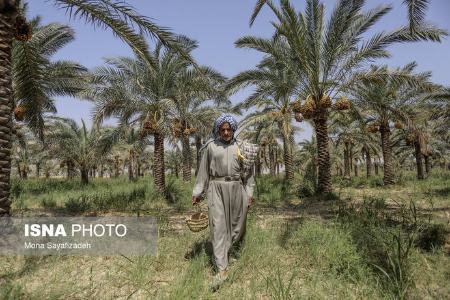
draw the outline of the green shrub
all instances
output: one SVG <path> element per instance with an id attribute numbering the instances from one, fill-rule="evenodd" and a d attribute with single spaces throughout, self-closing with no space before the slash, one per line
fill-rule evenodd
<path id="1" fill-rule="evenodd" d="M 314 195 L 315 191 L 315 187 L 310 182 L 306 181 L 304 181 L 303 184 L 299 185 L 296 190 L 296 194 L 299 198 L 310 197 Z"/>
<path id="2" fill-rule="evenodd" d="M 427 224 L 420 232 L 416 244 L 419 247 L 424 250 L 430 251 L 430 250 L 442 247 L 445 243 L 447 234 L 445 226 L 442 224 Z"/>
<path id="3" fill-rule="evenodd" d="M 334 184 L 336 184 L 341 187 L 345 188 L 346 187 L 360 188 L 367 187 L 371 187 L 371 188 L 383 186 L 383 178 L 380 176 L 373 175 L 368 178 L 365 176 L 352 177 L 348 179 L 336 176 L 332 178 Z"/>
<path id="4" fill-rule="evenodd" d="M 289 199 L 292 195 L 292 192 L 295 191 L 295 187 L 292 187 L 284 178 L 276 176 L 276 177 L 272 176 L 264 175 L 255 179 L 256 183 L 254 194 L 256 199 L 260 200 L 261 203 L 264 203 L 272 206 L 273 205 L 278 202 Z"/>
<path id="5" fill-rule="evenodd" d="M 19 299 L 23 299 L 25 296 L 24 288 L 20 285 L 18 284 L 8 283 L 4 283 L 1 285 L 0 292 L 0 299 L 8 300 Z"/>
<path id="6" fill-rule="evenodd" d="M 57 204 L 55 200 L 51 197 L 47 198 L 45 197 L 41 199 L 40 204 L 43 208 L 49 209 L 53 209 L 56 208 Z"/>
<path id="7" fill-rule="evenodd" d="M 381 197 L 377 197 L 369 196 L 363 198 L 363 206 L 366 210 L 367 212 L 367 208 L 370 207 L 376 210 L 386 209 L 386 202 L 385 198 Z"/>
<path id="8" fill-rule="evenodd" d="M 23 181 L 20 179 L 14 179 L 16 180 L 11 180 L 11 183 L 10 192 L 13 197 L 17 199 L 21 194 L 23 191 Z"/>
<path id="9" fill-rule="evenodd" d="M 25 211 L 28 208 L 26 202 L 25 203 L 25 198 L 23 196 L 19 196 L 19 197 L 12 199 L 12 205 L 13 209 L 21 212 Z"/>
<path id="10" fill-rule="evenodd" d="M 128 187 L 124 187 L 121 189 L 102 189 L 95 191 L 86 191 L 74 196 L 69 197 L 65 204 L 66 210 L 73 213 L 81 213 L 91 209 L 97 211 L 119 210 L 120 211 L 131 210 L 135 211 L 140 208 L 147 194 L 147 184 L 133 184 Z"/>
<path id="11" fill-rule="evenodd" d="M 91 205 L 88 200 L 87 196 L 82 196 L 78 198 L 70 198 L 66 201 L 65 205 L 65 209 L 70 213 L 75 213 L 73 214 L 82 213 L 88 211 L 91 207 Z"/>
<path id="12" fill-rule="evenodd" d="M 381 176 L 372 176 L 367 179 L 368 181 L 368 185 L 373 188 L 374 187 L 379 187 L 384 186 L 383 179 Z"/>
<path id="13" fill-rule="evenodd" d="M 92 178 L 88 185 L 83 185 L 79 179 L 79 178 L 68 179 L 52 178 L 33 178 L 25 179 L 13 178 L 11 182 L 13 190 L 18 191 L 18 193 L 30 193 L 28 194 L 38 195 L 46 193 L 72 191 L 85 191 L 89 189 L 93 190 L 102 189 L 109 189 L 112 187 L 123 185 L 128 185 L 129 183 L 128 179 L 124 178 Z"/>
<path id="14" fill-rule="evenodd" d="M 418 227 L 417 222 L 417 212 L 412 201 L 408 207 L 403 205 L 400 209 L 400 217 L 395 218 L 383 210 L 384 202 L 381 198 L 365 198 L 360 208 L 353 205 L 348 205 L 339 209 L 338 218 L 343 226 L 348 229 L 359 250 L 365 254 L 365 260 L 368 266 L 372 266 L 384 280 L 383 281 L 384 285 L 397 297 L 401 299 L 405 298 L 412 283 L 411 259 L 410 254 L 415 241 Z"/>
<path id="15" fill-rule="evenodd" d="M 169 178 L 166 184 L 166 188 L 164 192 L 164 196 L 168 203 L 171 204 L 176 204 L 182 201 L 183 199 L 183 191 L 182 189 L 175 179 L 171 177 L 172 178 Z"/>

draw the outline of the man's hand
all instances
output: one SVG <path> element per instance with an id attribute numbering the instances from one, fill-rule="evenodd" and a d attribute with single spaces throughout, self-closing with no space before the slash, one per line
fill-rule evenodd
<path id="1" fill-rule="evenodd" d="M 253 197 L 248 197 L 248 207 L 250 208 L 252 205 L 253 201 Z"/>
<path id="2" fill-rule="evenodd" d="M 192 205 L 196 205 L 196 204 L 200 203 L 201 199 L 201 197 L 199 197 L 193 196 L 192 199 Z"/>

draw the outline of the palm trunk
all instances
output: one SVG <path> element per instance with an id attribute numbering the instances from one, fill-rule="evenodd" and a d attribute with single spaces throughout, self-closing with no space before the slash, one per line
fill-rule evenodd
<path id="1" fill-rule="evenodd" d="M 389 124 L 385 124 L 380 126 L 380 130 L 382 146 L 382 150 L 384 163 L 384 174 L 383 181 L 384 185 L 389 185 L 394 184 L 394 176 L 391 159 L 390 133 Z"/>
<path id="2" fill-rule="evenodd" d="M 348 141 L 347 140 L 344 144 L 344 177 L 348 179 L 351 177 L 350 160 L 350 146 Z"/>
<path id="3" fill-rule="evenodd" d="M 417 140 L 414 144 L 415 148 L 415 153 L 417 172 L 417 179 L 421 180 L 424 179 L 424 174 L 422 156 L 423 158 L 422 153 L 420 148 L 420 144 Z"/>
<path id="4" fill-rule="evenodd" d="M 104 167 L 102 163 L 100 166 L 100 168 L 99 177 L 102 178 L 103 178 L 104 174 Z"/>
<path id="5" fill-rule="evenodd" d="M 285 166 L 285 177 L 286 181 L 291 182 L 293 181 L 294 177 L 293 166 L 292 147 L 290 147 L 289 142 L 287 137 L 283 137 L 284 162 Z"/>
<path id="6" fill-rule="evenodd" d="M 349 145 L 349 160 L 350 172 L 354 170 L 354 168 L 353 161 L 354 163 L 353 156 L 353 144 L 350 140 Z"/>
<path id="7" fill-rule="evenodd" d="M 22 167 L 21 169 L 19 161 L 16 160 L 17 170 L 19 177 L 20 178 L 22 178 L 23 174 L 22 171 Z"/>
<path id="8" fill-rule="evenodd" d="M 269 147 L 265 146 L 264 146 L 262 150 L 261 148 L 261 157 L 263 164 L 263 166 L 266 165 L 264 166 L 270 170 L 270 164 L 268 160 L 267 148 Z"/>
<path id="9" fill-rule="evenodd" d="M 191 181 L 191 163 L 192 165 L 191 156 L 191 151 L 189 143 L 189 136 L 183 134 L 181 138 L 182 143 L 182 147 L 183 167 L 183 181 L 187 182 Z"/>
<path id="10" fill-rule="evenodd" d="M 116 157 L 114 163 L 114 173 L 115 171 L 114 176 L 115 178 L 119 177 L 119 161 L 118 157 Z"/>
<path id="11" fill-rule="evenodd" d="M 71 161 L 67 161 L 67 177 L 68 179 L 72 179 L 74 176 L 75 171 L 74 170 L 74 166 L 72 162 Z"/>
<path id="12" fill-rule="evenodd" d="M 354 171 L 355 177 L 358 177 L 358 166 L 357 159 L 355 159 L 354 162 Z"/>
<path id="13" fill-rule="evenodd" d="M 275 161 L 275 157 L 274 150 L 272 145 L 269 145 L 269 163 L 270 173 L 273 177 L 275 174 L 276 170 Z"/>
<path id="14" fill-rule="evenodd" d="M 70 171 L 70 178 L 75 178 L 76 176 L 76 172 L 75 165 L 73 161 L 71 161 L 70 164 L 69 173 Z"/>
<path id="15" fill-rule="evenodd" d="M 128 177 L 129 181 L 133 181 L 134 179 L 133 169 L 132 165 L 132 161 L 130 160 L 129 159 L 127 168 L 128 170 Z"/>
<path id="16" fill-rule="evenodd" d="M 159 192 L 163 193 L 165 190 L 165 177 L 164 154 L 164 136 L 156 132 L 154 135 L 154 171 L 154 182 L 156 187 Z"/>
<path id="17" fill-rule="evenodd" d="M 136 177 L 141 177 L 141 169 L 140 158 L 138 158 L 136 164 Z"/>
<path id="18" fill-rule="evenodd" d="M 40 177 L 40 173 L 41 167 L 40 168 L 41 164 L 40 163 L 36 163 L 36 177 L 38 178 Z"/>
<path id="19" fill-rule="evenodd" d="M 424 155 L 425 163 L 425 169 L 427 176 L 430 174 L 431 169 L 431 165 L 430 156 L 426 155 L 425 157 Z"/>
<path id="20" fill-rule="evenodd" d="M 19 4 L 14 1 L 7 1 L 10 3 L 5 3 L 5 1 L 1 1 L 4 6 L 8 6 L 8 12 L 3 6 L 0 12 L 0 101 L 0 216 L 10 215 L 10 209 L 11 203 L 9 198 L 10 194 L 11 153 L 12 125 L 12 120 L 13 100 L 11 72 L 12 68 L 11 59 L 11 52 L 15 21 L 15 15 Z"/>
<path id="21" fill-rule="evenodd" d="M 331 176 L 331 170 L 329 149 L 328 142 L 329 142 L 328 135 L 327 120 L 327 116 L 326 112 L 319 112 L 314 118 L 314 122 L 316 135 L 317 139 L 318 163 L 318 184 L 317 193 L 328 193 L 332 191 Z"/>
<path id="22" fill-rule="evenodd" d="M 85 168 L 81 168 L 80 172 L 81 174 L 81 183 L 84 184 L 88 184 L 89 180 L 88 171 L 89 170 Z"/>
<path id="23" fill-rule="evenodd" d="M 195 136 L 196 154 L 196 162 L 195 176 L 197 176 L 201 158 L 200 155 L 200 150 L 202 145 L 201 141 L 201 137 L 197 135 L 198 136 Z"/>
<path id="24" fill-rule="evenodd" d="M 365 150 L 366 162 L 366 173 L 367 177 L 370 177 L 372 172 L 372 165 L 370 151 L 367 147 Z"/>
<path id="25" fill-rule="evenodd" d="M 128 168 L 128 175 L 129 181 L 132 181 L 134 179 L 133 168 L 133 161 L 134 155 L 133 150 L 131 150 L 129 151 Z"/>
<path id="26" fill-rule="evenodd" d="M 375 175 L 378 175 L 379 173 L 379 168 L 378 161 L 374 162 L 374 167 Z"/>
<path id="27" fill-rule="evenodd" d="M 255 161 L 255 174 L 256 176 L 260 176 L 261 174 L 261 161 L 260 154 L 258 154 Z"/>

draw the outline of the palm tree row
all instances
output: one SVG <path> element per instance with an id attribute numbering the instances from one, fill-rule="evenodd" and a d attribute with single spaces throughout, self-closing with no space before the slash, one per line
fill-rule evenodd
<path id="1" fill-rule="evenodd" d="M 415 157 L 419 180 L 424 178 L 423 163 L 427 173 L 431 169 L 431 159 L 445 162 L 448 157 L 448 89 L 431 83 L 429 73 L 414 73 L 415 62 L 396 69 L 366 65 L 377 59 L 389 57 L 387 47 L 393 44 L 423 40 L 439 41 L 447 32 L 422 22 L 427 1 L 409 1 L 410 24 L 394 31 L 378 33 L 367 37 L 368 30 L 392 9 L 385 5 L 364 12 L 365 1 L 339 0 L 326 22 L 324 5 L 317 0 L 307 0 L 305 11 L 297 11 L 288 0 L 281 0 L 278 6 L 272 0 L 259 0 L 251 18 L 251 24 L 263 6 L 268 6 L 275 16 L 273 37 L 269 38 L 241 37 L 235 46 L 259 51 L 265 55 L 254 69 L 241 72 L 229 80 L 218 72 L 194 61 L 190 55 L 197 46 L 196 42 L 184 36 L 176 36 L 157 26 L 125 4 L 107 0 L 54 0 L 55 4 L 84 19 L 89 23 L 111 29 L 133 49 L 135 56 L 106 59 L 105 65 L 90 72 L 75 62 L 50 60 L 53 54 L 73 39 L 73 33 L 69 26 L 58 24 L 41 25 L 38 17 L 30 21 L 33 36 L 15 30 L 25 26 L 20 1 L 0 2 L 0 62 L 4 66 L 0 83 L 0 214 L 9 214 L 9 182 L 12 153 L 20 177 L 27 177 L 29 166 L 35 163 L 37 174 L 43 168 L 49 173 L 46 161 L 57 160 L 65 166 L 70 177 L 77 168 L 84 184 L 95 174 L 119 176 L 124 166 L 131 181 L 142 174 L 142 170 L 151 166 L 154 183 L 159 191 L 164 192 L 166 168 L 177 176 L 180 171 L 184 181 L 191 181 L 193 160 L 199 160 L 199 148 L 210 133 L 210 125 L 218 114 L 231 108 L 228 96 L 247 86 L 254 87 L 254 92 L 231 110 L 240 112 L 251 109 L 255 111 L 243 117 L 240 136 L 262 146 L 256 162 L 256 173 L 261 174 L 265 169 L 274 176 L 283 165 L 286 180 L 292 182 L 295 172 L 309 173 L 317 193 L 332 192 L 331 178 L 332 166 L 336 167 L 336 174 L 349 178 L 353 172 L 357 177 L 360 163 L 365 162 L 367 177 L 378 171 L 378 162 L 383 162 L 383 182 L 387 185 L 394 183 L 395 163 L 401 164 Z M 68 95 L 91 100 L 95 104 L 93 128 L 78 126 L 74 121 L 47 117 L 56 112 L 53 96 Z M 294 137 L 301 129 L 292 121 L 308 122 L 315 128 L 312 142 L 303 142 L 297 147 Z M 104 120 L 111 117 L 118 118 L 118 127 L 100 127 Z M 139 33 L 146 33 L 159 39 L 151 48 Z M 39 139 L 30 144 L 32 134 Z M 191 146 L 195 146 L 197 154 L 193 155 Z M 49 152 L 40 151 L 45 144 Z M 174 150 L 166 151 L 167 144 Z M 24 127 L 30 130 L 23 135 Z M 14 32 L 18 40 L 13 42 Z M 17 120 L 12 119 L 13 110 Z"/>
<path id="2" fill-rule="evenodd" d="M 15 106 L 13 100 L 13 79 L 16 75 L 13 71 L 13 47 L 14 37 L 26 43 L 31 37 L 30 25 L 25 22 L 24 9 L 24 3 L 19 0 L 1 0 L 0 5 L 0 66 L 0 124 L 0 216 L 9 214 L 10 208 L 9 190 L 10 186 L 12 134 L 13 129 L 12 112 Z M 173 34 L 152 22 L 149 18 L 139 14 L 129 5 L 123 1 L 119 2 L 107 0 L 54 0 L 54 5 L 65 9 L 69 15 L 81 18 L 92 25 L 112 30 L 115 34 L 131 47 L 136 54 L 149 65 L 153 64 L 149 54 L 148 46 L 143 35 L 150 35 L 160 41 L 166 46 L 176 51 L 187 60 L 191 60 L 191 58 L 178 43 Z M 41 89 L 39 99 L 42 111 L 55 109 L 45 104 L 50 103 L 46 98 L 45 91 Z M 30 124 L 38 131 L 42 128 L 42 118 L 29 119 Z M 36 53 L 38 59 L 52 54 L 43 48 L 41 53 Z M 25 76 L 23 84 L 27 84 L 28 76 L 36 81 L 35 73 L 31 73 Z M 17 55 L 30 53 L 26 46 Z M 53 66 L 54 72 L 58 72 L 58 67 L 66 70 L 65 66 Z M 32 102 L 25 98 L 20 101 L 27 103 Z M 24 97 L 29 98 L 25 93 Z M 31 106 L 36 107 L 37 103 Z"/>
<path id="3" fill-rule="evenodd" d="M 264 106 L 266 110 L 275 102 L 283 101 L 283 105 L 279 105 L 281 114 L 275 114 L 290 119 L 284 124 L 289 124 L 294 109 L 288 109 L 289 102 L 297 102 L 298 112 L 312 121 L 317 139 L 318 181 L 318 193 L 327 193 L 331 191 L 331 164 L 329 144 L 329 119 L 333 100 L 337 109 L 346 108 L 348 99 L 344 98 L 358 82 L 379 81 L 387 77 L 395 81 L 402 80 L 410 83 L 415 82 L 402 70 L 390 71 L 386 69 L 370 70 L 362 69 L 366 63 L 381 57 L 388 57 L 389 53 L 386 48 L 394 43 L 411 42 L 421 40 L 439 41 L 446 32 L 427 24 L 417 24 L 412 35 L 408 27 L 403 27 L 394 31 L 375 34 L 365 40 L 364 34 L 385 15 L 391 10 L 391 6 L 381 6 L 366 12 L 362 10 L 365 1 L 338 1 L 327 23 L 325 24 L 324 5 L 317 0 L 307 0 L 305 12 L 297 12 L 288 0 L 281 0 L 279 7 L 271 0 L 259 0 L 251 18 L 252 24 L 263 6 L 267 4 L 277 19 L 273 24 L 275 33 L 272 39 L 249 37 L 241 38 L 235 45 L 257 50 L 265 55 L 257 70 L 241 73 L 231 80 L 237 84 L 255 84 L 256 93 L 248 98 L 245 105 Z M 386 158 L 385 183 L 392 184 L 392 174 L 390 166 L 389 140 L 387 127 L 384 123 L 381 130 L 385 146 L 383 150 Z M 270 76 L 263 68 L 270 64 Z M 274 80 L 277 70 L 279 75 Z M 302 107 L 302 99 L 306 99 Z M 280 98 L 271 100 L 274 96 Z M 291 81 L 287 84 L 287 77 Z"/>
<path id="4" fill-rule="evenodd" d="M 119 126 L 138 126 L 141 130 L 141 137 L 153 136 L 154 154 L 154 174 L 155 186 L 161 191 L 165 190 L 164 142 L 170 142 L 175 143 L 180 141 L 182 146 L 183 166 L 183 178 L 186 182 L 191 180 L 192 156 L 190 146 L 190 136 L 194 136 L 198 132 L 204 132 L 220 110 L 229 104 L 220 87 L 226 79 L 211 68 L 195 65 L 176 52 L 158 43 L 155 48 L 150 54 L 154 63 L 152 68 L 140 58 L 116 58 L 107 60 L 107 66 L 99 68 L 93 72 L 92 87 L 83 94 L 94 101 L 96 106 L 94 116 L 95 123 L 100 124 L 105 118 L 116 117 L 121 121 Z M 179 38 L 188 53 L 196 47 L 194 42 L 186 38 Z"/>

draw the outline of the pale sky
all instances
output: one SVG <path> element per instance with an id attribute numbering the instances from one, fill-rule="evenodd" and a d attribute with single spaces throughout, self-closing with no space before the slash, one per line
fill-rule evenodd
<path id="1" fill-rule="evenodd" d="M 249 18 L 257 0 L 228 0 L 224 1 L 212 0 L 128 0 L 141 14 L 152 18 L 158 25 L 170 28 L 174 33 L 186 35 L 198 41 L 199 47 L 193 53 L 199 64 L 210 66 L 230 78 L 242 71 L 253 68 L 262 56 L 255 51 L 234 48 L 234 42 L 239 38 L 246 35 L 270 37 L 273 31 L 270 22 L 274 17 L 267 7 L 262 10 L 254 25 L 249 28 Z M 51 0 L 30 0 L 29 5 L 29 16 L 43 16 L 43 24 L 57 22 L 69 24 L 76 31 L 76 40 L 59 51 L 53 58 L 74 60 L 89 68 L 93 68 L 102 65 L 104 57 L 131 56 L 132 52 L 127 45 L 108 31 L 96 29 L 79 19 L 70 19 L 64 10 L 57 9 Z M 418 63 L 418 71 L 432 71 L 434 82 L 450 86 L 450 42 L 448 37 L 441 43 L 424 42 L 391 46 L 392 58 L 381 62 L 394 66 L 402 66 L 414 60 Z M 389 31 L 407 23 L 407 8 L 401 4 L 403 0 L 392 1 L 372 0 L 366 2 L 365 8 L 372 8 L 382 4 L 391 4 L 395 8 L 377 24 L 369 32 L 374 33 L 384 30 Z M 71 118 L 79 122 L 82 117 L 90 127 L 91 122 L 90 116 L 91 103 L 69 98 L 59 98 L 56 103 L 59 115 Z M 450 32 L 450 2 L 446 0 L 432 0 L 425 19 Z M 300 140 L 304 138 L 309 139 L 312 131 L 310 126 L 304 123 L 295 123 L 305 129 L 296 139 Z M 233 104 L 243 100 L 250 91 L 245 90 L 232 97 Z M 334 6 L 335 0 L 323 1 L 328 15 Z M 304 0 L 292 1 L 295 6 L 304 10 Z M 150 46 L 154 45 L 154 41 L 149 40 Z"/>

